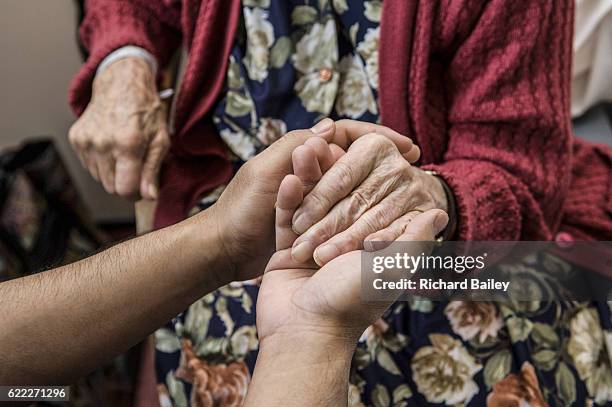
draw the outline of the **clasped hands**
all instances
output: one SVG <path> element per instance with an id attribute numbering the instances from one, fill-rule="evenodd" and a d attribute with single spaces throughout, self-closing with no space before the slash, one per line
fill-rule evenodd
<path id="1" fill-rule="evenodd" d="M 312 129 L 291 132 L 244 165 L 212 209 L 219 210 L 220 230 L 227 259 L 234 259 L 228 266 L 232 280 L 243 280 L 255 277 L 265 268 L 257 305 L 257 324 L 261 347 L 270 338 L 292 340 L 320 335 L 346 344 L 355 343 L 365 328 L 379 317 L 390 304 L 368 304 L 361 301 L 360 249 L 372 249 L 372 241 L 432 241 L 447 224 L 446 206 L 444 190 L 436 178 L 412 165 L 419 157 L 419 149 L 407 138 L 383 126 L 347 120 L 335 122 L 327 118 Z M 234 199 L 239 194 L 246 194 L 250 199 Z"/>

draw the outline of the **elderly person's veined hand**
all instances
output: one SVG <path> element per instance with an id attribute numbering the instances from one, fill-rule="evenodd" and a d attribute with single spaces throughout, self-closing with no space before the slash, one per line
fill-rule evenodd
<path id="1" fill-rule="evenodd" d="M 148 63 L 140 58 L 125 58 L 110 65 L 94 79 L 91 101 L 82 115 L 70 129 L 69 139 L 82 163 L 96 180 L 101 182 L 108 193 L 130 198 L 156 199 L 158 194 L 157 183 L 158 173 L 163 159 L 170 145 L 167 126 L 165 109 L 158 95 L 154 75 Z"/>
<path id="2" fill-rule="evenodd" d="M 354 142 L 345 154 L 339 159 L 314 187 L 297 210 L 292 220 L 293 230 L 301 236 L 293 242 L 292 255 L 297 262 L 304 262 L 313 257 L 317 264 L 321 266 L 342 254 L 369 246 L 368 241 L 393 241 L 403 234 L 407 226 L 419 213 L 432 209 L 448 210 L 448 204 L 445 190 L 440 179 L 410 164 L 392 142 L 373 131 Z"/>

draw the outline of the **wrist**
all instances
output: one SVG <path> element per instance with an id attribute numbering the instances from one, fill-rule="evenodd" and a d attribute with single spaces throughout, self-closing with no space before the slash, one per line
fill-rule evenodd
<path id="1" fill-rule="evenodd" d="M 433 199 L 435 208 L 448 212 L 449 205 L 446 193 L 444 187 L 442 179 L 438 177 L 436 173 L 426 170 L 425 173 L 430 177 L 433 193 Z"/>
<path id="2" fill-rule="evenodd" d="M 260 351 L 265 355 L 268 351 L 273 355 L 281 357 L 285 355 L 295 358 L 297 353 L 306 360 L 306 363 L 316 364 L 332 362 L 339 362 L 350 361 L 354 352 L 358 338 L 356 338 L 353 332 L 349 333 L 338 329 L 321 329 L 310 327 L 299 328 L 294 326 L 288 326 L 286 329 L 280 330 L 264 337 L 260 338 Z"/>
<path id="3" fill-rule="evenodd" d="M 347 399 L 349 375 L 354 346 L 347 346 L 346 342 L 337 340 L 337 338 L 311 333 L 299 336 L 293 334 L 269 336 L 260 341 L 260 347 L 253 377 L 249 387 L 246 405 L 308 405 L 331 406 L 345 405 Z"/>
<path id="4" fill-rule="evenodd" d="M 125 92 L 126 89 L 134 90 L 133 87 L 137 86 L 156 93 L 155 73 L 148 62 L 138 57 L 126 57 L 113 62 L 106 66 L 104 70 L 96 75 L 93 82 L 92 95 L 95 96 L 109 91 L 115 89 Z"/>
<path id="5" fill-rule="evenodd" d="M 210 291 L 223 286 L 233 281 L 230 270 L 231 268 L 230 259 L 226 252 L 219 234 L 217 218 L 211 211 L 212 207 L 195 215 L 179 224 L 181 228 L 180 233 L 184 241 L 184 248 L 183 253 L 185 253 L 188 261 L 196 271 L 195 280 L 201 283 Z"/>
<path id="6" fill-rule="evenodd" d="M 442 197 L 441 199 L 444 203 L 444 207 L 440 206 L 437 208 L 443 210 L 449 215 L 449 220 L 446 228 L 440 235 L 441 240 L 445 241 L 454 239 L 456 234 L 458 214 L 454 195 L 451 188 L 441 176 L 437 172 L 430 170 L 423 170 L 430 176 L 437 181 L 437 184 L 441 190 Z M 439 190 L 437 195 L 440 195 Z"/>

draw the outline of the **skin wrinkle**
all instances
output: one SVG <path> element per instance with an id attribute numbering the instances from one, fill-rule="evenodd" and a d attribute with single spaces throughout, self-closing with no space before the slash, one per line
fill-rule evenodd
<path id="1" fill-rule="evenodd" d="M 323 175 L 322 182 L 318 183 L 312 191 L 305 197 L 303 205 L 296 212 L 293 219 L 294 228 L 297 233 L 303 233 L 316 222 L 312 219 L 320 219 L 328 212 L 335 202 L 329 202 L 328 196 L 345 196 L 350 193 L 353 185 L 358 185 L 366 179 L 376 163 L 372 160 L 366 161 L 367 165 L 354 167 L 351 163 L 354 154 L 367 156 L 372 153 L 372 144 L 361 141 L 377 136 L 386 140 L 386 137 L 372 134 L 368 134 L 359 139 L 352 144 L 347 154 L 340 158 L 327 173 Z M 296 225 L 296 223 L 304 223 L 304 226 L 300 225 Z M 378 156 L 378 151 L 375 150 L 375 156 Z"/>
<path id="2" fill-rule="evenodd" d="M 352 225 L 329 240 L 321 244 L 320 247 L 329 244 L 333 244 L 340 248 L 342 253 L 361 248 L 363 239 L 374 231 L 379 231 L 387 227 L 396 219 L 401 217 L 409 208 L 404 198 L 406 195 L 408 187 L 404 186 L 399 189 L 394 191 L 379 204 L 371 208 Z"/>
<path id="3" fill-rule="evenodd" d="M 331 169 L 327 178 L 337 175 L 338 178 L 323 187 L 319 187 L 319 191 L 315 189 L 306 197 L 304 206 L 313 208 L 302 212 L 301 216 L 308 221 L 306 225 L 313 226 L 313 219 L 329 218 L 337 226 L 331 229 L 336 233 L 344 230 L 357 220 L 368 209 L 382 200 L 397 184 L 402 178 L 403 165 L 409 166 L 402 156 L 396 161 L 399 165 L 388 164 L 388 153 L 399 153 L 393 144 L 385 137 L 373 134 L 362 138 L 368 142 L 359 143 L 360 139 L 351 148 L 352 154 L 368 157 L 367 165 L 358 167 L 356 171 L 352 166 L 341 159 Z M 348 198 L 342 200 L 334 206 L 329 203 L 328 196 L 341 196 L 337 186 L 343 191 L 361 182 L 360 187 L 349 193 Z M 310 235 L 304 235 L 296 241 L 296 245 L 308 239 Z M 322 201 L 317 208 L 310 204 L 311 199 Z M 329 222 L 318 227 L 330 227 Z M 332 207 L 327 216 L 328 208 Z M 298 233 L 301 228 L 295 228 Z M 358 175 L 354 175 L 357 170 Z"/>
<path id="4" fill-rule="evenodd" d="M 142 197 L 152 199 L 157 197 L 157 175 L 163 158 L 170 145 L 165 119 L 165 108 L 156 91 L 155 78 L 147 62 L 136 58 L 126 58 L 113 63 L 102 73 L 96 77 L 93 83 L 92 99 L 83 114 L 71 128 L 69 138 L 81 161 L 87 168 L 95 179 L 101 181 L 108 192 L 131 198 Z"/>
<path id="5" fill-rule="evenodd" d="M 339 201 L 325 214 L 325 203 L 317 207 L 310 206 L 309 200 L 305 199 L 302 207 L 304 211 L 298 230 L 304 228 L 304 219 L 317 221 L 306 231 L 295 241 L 294 247 L 305 242 L 309 242 L 308 250 L 303 246 L 300 254 L 312 250 L 312 254 L 318 264 L 323 265 L 332 258 L 346 252 L 363 248 L 364 239 L 378 232 L 393 239 L 398 237 L 412 219 L 416 211 L 422 211 L 433 208 L 446 208 L 446 196 L 440 183 L 435 177 L 411 166 L 392 143 L 377 134 L 365 136 L 353 145 L 341 162 L 341 169 L 334 172 L 338 174 L 348 174 L 341 178 L 332 179 L 334 166 L 327 174 L 310 195 L 316 200 L 320 199 L 315 192 L 328 190 L 332 198 L 326 197 L 326 202 Z M 391 225 L 399 219 L 404 223 L 397 223 L 388 231 L 383 230 Z M 363 180 L 359 183 L 355 182 L 357 172 Z M 340 192 L 354 187 L 346 196 Z M 365 168 L 369 168 L 369 173 L 362 177 Z"/>

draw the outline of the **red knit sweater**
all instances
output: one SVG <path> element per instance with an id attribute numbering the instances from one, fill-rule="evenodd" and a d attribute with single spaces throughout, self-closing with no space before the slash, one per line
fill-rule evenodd
<path id="1" fill-rule="evenodd" d="M 571 231 L 578 238 L 612 239 L 612 154 L 609 149 L 572 141 L 569 107 L 569 93 L 574 0 L 494 0 L 487 2 L 476 0 L 384 0 L 381 27 L 380 58 L 380 94 L 382 123 L 414 139 L 422 149 L 421 164 L 440 173 L 455 193 L 459 212 L 459 238 L 467 240 L 548 240 L 559 230 Z M 188 47 L 190 56 L 178 98 L 171 152 L 164 164 L 156 223 L 157 227 L 180 221 L 205 191 L 227 181 L 232 176 L 226 150 L 213 125 L 209 114 L 222 89 L 227 62 L 239 18 L 240 0 L 89 0 L 80 35 L 92 54 L 75 79 L 70 90 L 70 102 L 77 113 L 81 113 L 91 97 L 91 84 L 97 65 L 110 51 L 127 44 L 143 47 L 157 57 L 163 66 L 181 41 Z"/>

